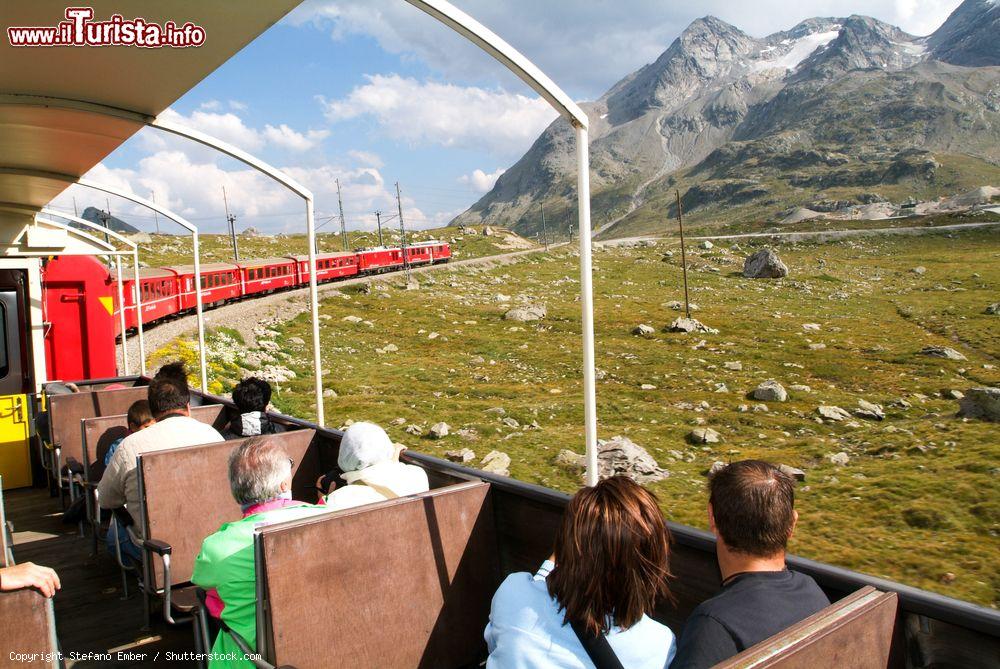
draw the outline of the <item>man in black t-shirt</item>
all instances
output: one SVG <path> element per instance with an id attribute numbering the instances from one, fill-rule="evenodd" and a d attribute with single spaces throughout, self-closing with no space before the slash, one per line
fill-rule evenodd
<path id="1" fill-rule="evenodd" d="M 811 577 L 786 569 L 785 551 L 798 519 L 794 506 L 794 481 L 776 467 L 763 461 L 747 460 L 730 464 L 711 477 L 708 512 L 711 529 L 717 538 L 716 550 L 723 583 L 721 593 L 697 606 L 686 622 L 676 656 L 669 669 L 698 669 L 710 667 L 777 633 L 828 606 L 830 601 Z"/>

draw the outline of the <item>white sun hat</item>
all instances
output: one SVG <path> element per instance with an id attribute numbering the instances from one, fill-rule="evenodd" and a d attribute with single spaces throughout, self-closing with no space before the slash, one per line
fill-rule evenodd
<path id="1" fill-rule="evenodd" d="M 376 465 L 393 460 L 395 455 L 395 447 L 384 429 L 377 425 L 369 422 L 359 422 L 351 425 L 344 433 L 341 441 L 338 459 L 338 465 L 344 474 L 364 470 Z"/>

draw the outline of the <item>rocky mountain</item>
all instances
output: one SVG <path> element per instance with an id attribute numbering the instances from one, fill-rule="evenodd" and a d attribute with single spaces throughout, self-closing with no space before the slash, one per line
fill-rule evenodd
<path id="1" fill-rule="evenodd" d="M 869 202 L 887 198 L 932 197 L 1000 182 L 1000 38 L 1000 0 L 966 0 L 933 35 L 919 38 L 871 17 L 815 18 L 761 39 L 711 16 L 694 21 L 656 61 L 623 78 L 597 101 L 582 104 L 590 119 L 593 226 L 602 236 L 648 232 L 674 213 L 674 190 L 682 192 L 684 211 L 697 220 L 781 220 L 788 209 L 821 201 Z M 550 226 L 563 231 L 575 222 L 575 137 L 561 118 L 548 127 L 524 156 L 499 178 L 493 189 L 453 222 L 507 225 L 526 236 L 539 230 L 538 203 L 543 203 Z"/>

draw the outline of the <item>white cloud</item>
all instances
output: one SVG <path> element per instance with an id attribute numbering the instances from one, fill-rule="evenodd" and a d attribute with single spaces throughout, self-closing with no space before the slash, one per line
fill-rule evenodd
<path id="1" fill-rule="evenodd" d="M 384 162 L 379 155 L 373 152 L 357 150 L 348 150 L 348 155 L 356 160 L 359 164 L 373 167 L 377 169 L 384 166 Z"/>
<path id="2" fill-rule="evenodd" d="M 222 187 L 226 189 L 231 210 L 238 216 L 238 228 L 252 226 L 266 232 L 304 232 L 304 207 L 301 199 L 273 181 L 250 169 L 225 170 L 215 163 L 216 155 L 206 160 L 197 155 L 169 149 L 156 152 L 140 160 L 134 168 L 111 168 L 99 163 L 86 176 L 148 199 L 154 192 L 156 201 L 183 216 L 209 234 L 226 231 Z M 282 167 L 283 171 L 310 189 L 316 198 L 316 215 L 318 219 L 338 212 L 336 180 L 340 182 L 348 229 L 375 229 L 374 212 L 376 208 L 394 215 L 397 209 L 394 184 L 386 182 L 379 168 L 368 165 L 349 167 L 327 164 L 316 167 Z M 419 206 L 419 200 L 403 195 L 403 208 L 407 229 L 443 226 L 461 211 L 438 211 L 428 214 Z M 57 209 L 72 211 L 75 199 L 79 211 L 89 206 L 106 207 L 104 195 L 79 186 L 72 186 L 51 204 Z M 154 220 L 151 211 L 112 196 L 109 203 L 116 215 L 144 230 L 153 230 Z M 166 232 L 183 233 L 182 228 L 160 217 L 160 228 Z"/>
<path id="3" fill-rule="evenodd" d="M 313 148 L 330 134 L 328 130 L 310 130 L 305 134 L 299 133 L 285 124 L 281 124 L 277 127 L 267 124 L 262 134 L 267 142 L 278 147 L 295 151 L 305 151 Z"/>
<path id="4" fill-rule="evenodd" d="M 492 189 L 497 180 L 506 170 L 502 168 L 499 168 L 492 173 L 487 174 L 482 169 L 476 169 L 470 174 L 459 177 L 458 181 L 469 186 L 474 191 L 478 193 L 484 193 Z"/>
<path id="5" fill-rule="evenodd" d="M 247 109 L 248 105 L 243 102 L 235 100 L 229 100 L 228 104 L 231 109 L 238 111 L 242 111 Z"/>
<path id="6" fill-rule="evenodd" d="M 331 133 L 324 129 L 319 130 L 311 129 L 303 133 L 283 124 L 276 126 L 268 124 L 262 129 L 251 127 L 236 113 L 229 111 L 221 113 L 209 110 L 222 109 L 222 104 L 217 101 L 207 101 L 189 115 L 184 115 L 170 108 L 161 113 L 162 118 L 192 129 L 198 130 L 255 154 L 269 147 L 300 153 L 316 148 Z M 189 141 L 155 130 L 143 129 L 138 136 L 138 145 L 148 153 L 153 153 L 170 150 L 180 150 L 206 160 L 213 154 L 213 150 L 195 146 Z"/>
<path id="7" fill-rule="evenodd" d="M 872 16 L 919 35 L 931 33 L 959 5 L 961 0 L 760 0 L 754 3 L 734 3 L 729 0 L 704 0 L 698 3 L 664 3 L 659 0 L 621 0 L 617 2 L 539 2 L 535 0 L 466 0 L 455 3 L 518 49 L 576 98 L 594 99 L 623 76 L 654 60 L 693 19 L 710 14 L 729 22 L 752 35 L 761 36 L 790 28 L 804 19 L 819 16 L 845 17 L 855 13 Z M 386 52 L 417 58 L 450 79 L 501 81 L 505 87 L 517 81 L 505 69 L 468 41 L 411 6 L 398 0 L 310 0 L 291 13 L 286 21 L 294 25 L 307 25 L 328 31 L 335 41 L 356 34 L 372 36 Z"/>
<path id="8" fill-rule="evenodd" d="M 414 146 L 433 145 L 489 150 L 506 156 L 516 156 L 526 150 L 541 131 L 556 117 L 556 113 L 540 98 L 475 87 L 465 87 L 434 82 L 423 82 L 394 75 L 366 75 L 368 83 L 354 88 L 345 98 L 329 101 L 320 97 L 328 120 L 336 122 L 364 116 L 372 118 L 388 136 Z"/>

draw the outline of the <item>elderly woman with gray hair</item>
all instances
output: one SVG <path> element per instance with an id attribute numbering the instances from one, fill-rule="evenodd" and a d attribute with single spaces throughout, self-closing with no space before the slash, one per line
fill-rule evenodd
<path id="1" fill-rule="evenodd" d="M 254 537 L 254 530 L 258 525 L 290 520 L 327 511 L 325 507 L 292 501 L 291 488 L 294 463 L 277 440 L 254 436 L 233 449 L 229 459 L 228 472 L 232 495 L 242 508 L 242 520 L 224 523 L 217 532 L 205 539 L 195 563 L 192 582 L 209 591 L 206 603 L 210 613 L 224 622 L 247 642 L 251 648 L 256 648 Z M 212 651 L 216 657 L 242 657 L 242 651 L 228 634 L 219 634 Z M 253 663 L 247 660 L 216 660 L 210 663 L 211 667 L 253 668 Z"/>

